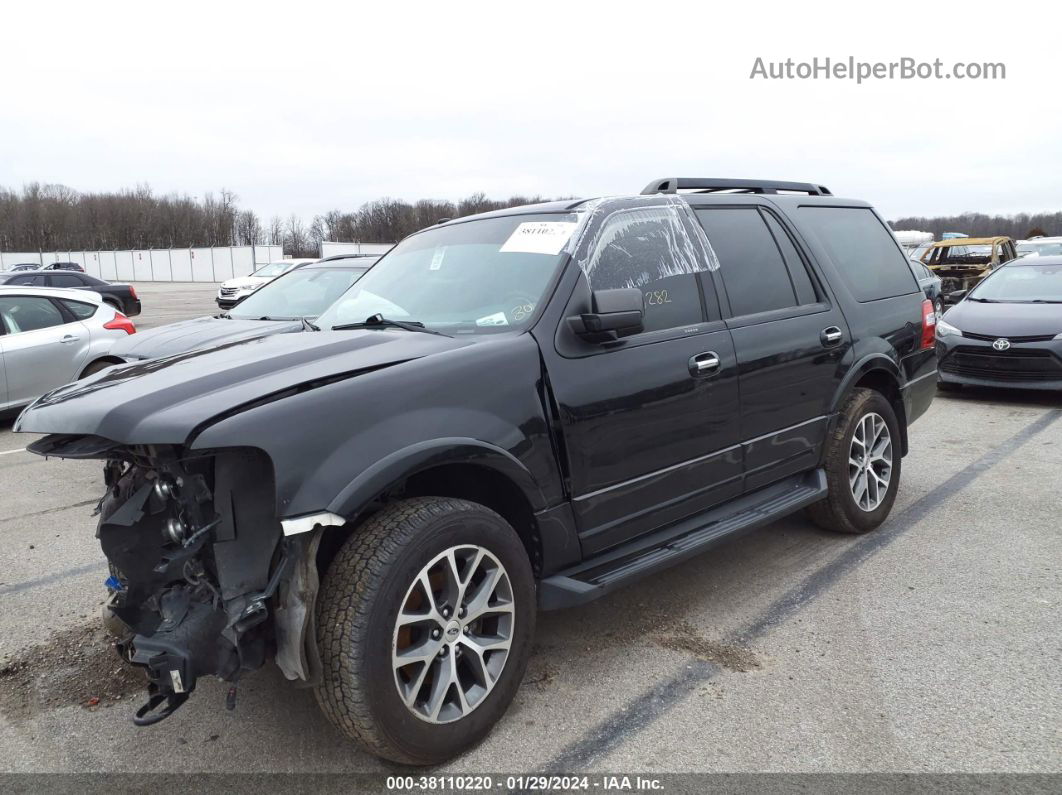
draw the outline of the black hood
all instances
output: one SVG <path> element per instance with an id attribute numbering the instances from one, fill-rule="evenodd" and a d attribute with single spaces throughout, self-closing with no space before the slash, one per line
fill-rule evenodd
<path id="1" fill-rule="evenodd" d="M 462 347 L 473 342 L 469 336 L 458 339 L 424 333 L 387 329 L 271 335 L 153 360 L 120 365 L 44 395 L 24 410 L 13 428 L 18 432 L 94 435 L 125 444 L 180 444 L 220 415 L 226 415 L 261 400 L 355 376 L 361 373 Z"/>
<path id="2" fill-rule="evenodd" d="M 985 336 L 1007 337 L 1056 335 L 1062 333 L 1062 304 L 1042 304 L 1009 302 L 985 303 L 968 299 L 961 302 L 948 311 L 942 319 L 962 331 Z"/>
<path id="3" fill-rule="evenodd" d="M 228 319 L 208 316 L 170 324 L 131 335 L 112 346 L 109 353 L 122 358 L 145 359 L 171 355 L 265 335 L 303 330 L 303 324 L 299 321 L 266 321 L 242 319 Z"/>

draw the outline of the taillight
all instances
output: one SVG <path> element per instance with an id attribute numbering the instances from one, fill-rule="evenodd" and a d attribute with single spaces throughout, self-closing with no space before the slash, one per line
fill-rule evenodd
<path id="1" fill-rule="evenodd" d="M 133 334 L 137 332 L 132 321 L 126 316 L 120 312 L 116 311 L 113 319 L 103 324 L 103 328 L 111 330 L 120 330 L 124 331 L 128 334 Z"/>
<path id="2" fill-rule="evenodd" d="M 134 287 L 130 284 L 129 289 L 131 298 L 135 300 L 138 298 L 137 294 Z"/>
<path id="3" fill-rule="evenodd" d="M 934 346 L 935 342 L 935 334 L 937 318 L 935 308 L 932 301 L 927 299 L 922 302 L 922 336 L 921 345 L 922 349 L 930 348 Z"/>

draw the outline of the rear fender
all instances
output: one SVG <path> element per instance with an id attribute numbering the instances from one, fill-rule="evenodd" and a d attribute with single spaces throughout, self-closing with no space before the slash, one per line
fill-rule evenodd
<path id="1" fill-rule="evenodd" d="M 874 352 L 864 356 L 849 370 L 834 394 L 830 409 L 830 418 L 827 431 L 828 436 L 834 432 L 841 420 L 840 412 L 848 396 L 860 381 L 872 373 L 888 379 L 895 387 L 895 393 L 899 401 L 892 400 L 900 426 L 902 449 L 904 456 L 907 451 L 907 425 L 902 397 L 902 386 L 904 382 L 900 369 L 894 360 L 882 353 Z M 826 447 L 824 444 L 823 451 L 824 456 Z"/>

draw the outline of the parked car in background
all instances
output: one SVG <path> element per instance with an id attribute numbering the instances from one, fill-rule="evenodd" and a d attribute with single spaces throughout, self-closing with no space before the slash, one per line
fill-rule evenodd
<path id="1" fill-rule="evenodd" d="M 111 346 L 135 332 L 135 326 L 126 316 L 104 303 L 99 294 L 78 290 L 0 286 L 0 413 L 25 406 L 41 395 L 62 385 L 97 372 L 121 361 L 111 354 Z"/>
<path id="2" fill-rule="evenodd" d="M 940 386 L 947 389 L 967 385 L 1062 391 L 1062 256 L 1030 256 L 1018 260 L 998 269 L 970 291 L 960 303 L 950 309 L 938 324 L 936 333 Z"/>
<path id="3" fill-rule="evenodd" d="M 843 533 L 871 533 L 887 519 L 898 493 L 909 431 L 936 395 L 935 315 L 884 220 L 867 203 L 835 197 L 821 186 L 804 183 L 668 178 L 652 182 L 642 194 L 515 207 L 434 225 L 403 240 L 315 321 L 321 331 L 274 335 L 119 367 L 45 396 L 22 414 L 15 431 L 50 434 L 28 445 L 37 455 L 104 459 L 105 483 L 97 535 L 110 564 L 108 613 L 123 660 L 141 668 L 152 683 L 136 720 L 152 724 L 178 710 L 205 675 L 234 681 L 274 659 L 288 679 L 316 688 L 317 702 L 339 730 L 377 755 L 406 764 L 439 764 L 481 741 L 517 694 L 531 652 L 537 611 L 579 605 L 700 554 L 722 539 L 804 509 L 820 526 Z"/>
<path id="4" fill-rule="evenodd" d="M 248 276 L 229 279 L 220 285 L 216 298 L 216 302 L 221 309 L 230 309 L 253 292 L 279 276 L 301 266 L 316 261 L 311 259 L 295 259 L 268 263 L 260 266 Z"/>
<path id="5" fill-rule="evenodd" d="M 932 244 L 920 259 L 933 273 L 941 278 L 944 305 L 951 305 L 995 269 L 1017 257 L 1013 240 L 1005 236 L 984 238 L 960 238 L 946 239 Z"/>
<path id="6" fill-rule="evenodd" d="M 909 261 L 912 272 L 927 298 L 933 302 L 934 309 L 939 318 L 944 312 L 944 305 L 942 295 L 942 280 L 931 271 L 920 261 L 911 257 Z"/>
<path id="7" fill-rule="evenodd" d="M 311 321 L 322 313 L 368 270 L 378 258 L 372 257 L 336 257 L 302 266 L 274 279 L 225 313 L 178 322 L 141 332 L 114 345 L 112 354 L 126 361 L 136 361 L 181 353 L 279 333 L 301 332 L 308 328 L 306 321 Z"/>
<path id="8" fill-rule="evenodd" d="M 11 286 L 31 286 L 89 290 L 100 294 L 106 304 L 130 317 L 139 315 L 142 309 L 140 301 L 133 286 L 128 284 L 107 282 L 84 273 L 70 271 L 56 272 L 37 271 L 29 273 L 0 274 L 0 284 Z"/>
<path id="9" fill-rule="evenodd" d="M 933 242 L 928 242 L 907 250 L 909 258 L 920 261 L 923 256 L 929 249 Z"/>
<path id="10" fill-rule="evenodd" d="M 84 268 L 81 264 L 73 262 L 66 261 L 64 262 L 57 262 L 47 263 L 40 267 L 40 270 L 62 270 L 84 272 Z"/>
<path id="11" fill-rule="evenodd" d="M 1016 247 L 1017 257 L 1023 257 L 1032 255 L 1055 256 L 1062 255 L 1062 237 L 1040 237 L 1027 240 L 1018 241 Z"/>
<path id="12" fill-rule="evenodd" d="M 17 272 L 37 270 L 41 269 L 41 265 L 38 263 L 18 263 L 6 269 L 6 272 Z"/>

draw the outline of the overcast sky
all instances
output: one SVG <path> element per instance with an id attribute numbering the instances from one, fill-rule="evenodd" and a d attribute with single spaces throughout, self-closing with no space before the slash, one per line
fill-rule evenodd
<path id="1" fill-rule="evenodd" d="M 569 197 L 638 192 L 651 178 L 679 175 L 815 180 L 839 194 L 873 201 L 886 216 L 1062 209 L 1062 111 L 1058 41 L 1062 12 L 1045 3 L 773 3 L 647 2 L 417 3 L 215 2 L 17 4 L 6 6 L 0 96 L 0 186 L 16 188 L 29 181 L 62 183 L 80 190 L 111 190 L 146 182 L 157 191 L 199 195 L 226 187 L 263 217 L 353 208 L 372 198 L 458 198 L 480 189 L 495 198 L 518 193 Z M 754 62 L 816 58 L 875 60 L 1003 61 L 1006 80 L 842 81 L 750 80 Z"/>

